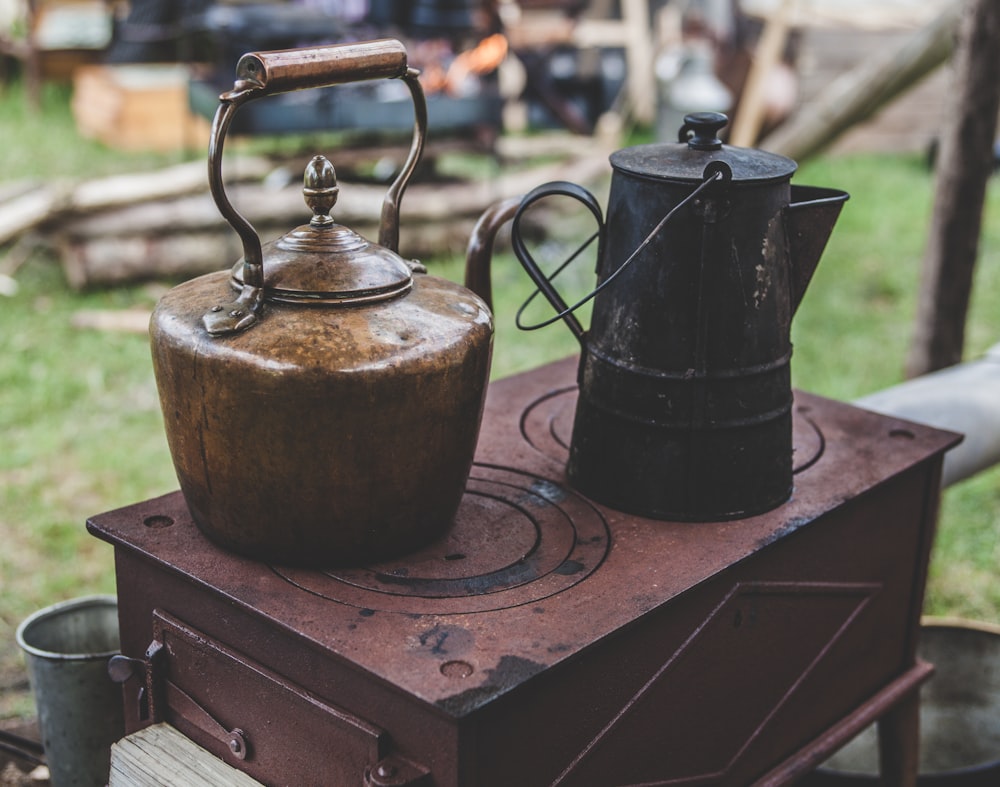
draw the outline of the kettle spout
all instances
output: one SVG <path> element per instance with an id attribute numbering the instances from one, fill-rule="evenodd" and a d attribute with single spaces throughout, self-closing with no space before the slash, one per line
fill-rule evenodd
<path id="1" fill-rule="evenodd" d="M 791 260 L 790 282 L 791 288 L 791 314 L 794 315 L 813 275 L 844 204 L 850 196 L 841 190 L 807 186 L 792 185 L 791 190 L 791 202 L 785 209 L 785 225 Z"/>

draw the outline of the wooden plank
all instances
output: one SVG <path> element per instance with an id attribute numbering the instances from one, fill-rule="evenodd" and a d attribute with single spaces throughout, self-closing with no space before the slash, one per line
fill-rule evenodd
<path id="1" fill-rule="evenodd" d="M 955 61 L 955 84 L 944 112 L 934 191 L 935 203 L 924 257 L 914 336 L 907 358 L 906 373 L 911 379 L 961 362 L 963 355 L 966 317 L 970 303 L 981 232 L 987 184 L 993 169 L 997 116 L 1000 109 L 1000 6 L 993 0 L 971 0 L 965 4 Z"/>
<path id="2" fill-rule="evenodd" d="M 108 787 L 261 787 L 261 783 L 230 766 L 194 743 L 167 724 L 157 724 L 127 736 L 113 745 L 111 751 L 111 767 Z"/>
<path id="3" fill-rule="evenodd" d="M 583 18 L 578 21 L 572 31 L 572 41 L 579 47 L 599 47 L 620 46 L 625 49 L 628 73 L 626 88 L 632 114 L 638 122 L 648 124 L 654 120 L 656 89 L 653 64 L 654 60 L 650 12 L 648 0 L 621 0 L 621 20 L 612 20 L 600 18 Z"/>

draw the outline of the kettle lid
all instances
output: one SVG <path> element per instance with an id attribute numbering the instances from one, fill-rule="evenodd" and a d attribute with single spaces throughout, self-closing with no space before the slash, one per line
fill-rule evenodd
<path id="1" fill-rule="evenodd" d="M 640 145 L 617 151 L 610 156 L 610 163 L 616 170 L 651 179 L 688 182 L 700 182 L 704 177 L 705 168 L 710 162 L 719 161 L 726 163 L 732 171 L 732 182 L 774 182 L 790 179 L 797 167 L 796 163 L 787 157 L 761 150 L 725 145 L 716 135 L 728 122 L 727 115 L 715 112 L 699 112 L 686 115 L 676 143 L 656 143 Z"/>
<path id="2" fill-rule="evenodd" d="M 263 300 L 292 303 L 338 305 L 376 302 L 403 295 L 412 288 L 412 267 L 395 252 L 368 240 L 352 230 L 335 222 L 330 214 L 339 194 L 334 167 L 324 156 L 317 155 L 307 165 L 304 177 L 304 199 L 314 214 L 309 223 L 298 227 L 276 240 L 263 246 Z M 231 281 L 234 287 L 243 288 L 245 263 L 241 260 L 233 268 Z"/>

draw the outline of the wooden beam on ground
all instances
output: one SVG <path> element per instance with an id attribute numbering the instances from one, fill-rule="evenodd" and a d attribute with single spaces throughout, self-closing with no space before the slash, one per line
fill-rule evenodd
<path id="1" fill-rule="evenodd" d="M 762 148 L 802 161 L 820 152 L 851 127 L 870 118 L 893 99 L 911 87 L 946 61 L 952 54 L 963 3 L 950 3 L 931 23 L 924 27 L 897 49 L 876 55 L 832 82 L 812 106 L 796 114 L 761 143 Z"/>

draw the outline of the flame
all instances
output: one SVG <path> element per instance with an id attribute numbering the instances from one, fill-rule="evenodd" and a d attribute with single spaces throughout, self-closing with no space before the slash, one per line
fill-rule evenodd
<path id="1" fill-rule="evenodd" d="M 454 70 L 460 70 L 464 72 L 479 75 L 491 72 L 497 68 L 507 55 L 508 48 L 507 39 L 501 33 L 496 33 L 482 40 L 475 48 L 463 52 L 458 55 L 449 68 L 449 74 Z"/>
<path id="2" fill-rule="evenodd" d="M 508 50 L 508 42 L 504 35 L 498 33 L 484 38 L 475 48 L 459 53 L 447 68 L 436 63 L 425 66 L 421 74 L 421 84 L 427 94 L 445 91 L 453 96 L 461 93 L 463 84 L 469 76 L 475 76 L 489 73 L 495 70 L 506 57 Z"/>

